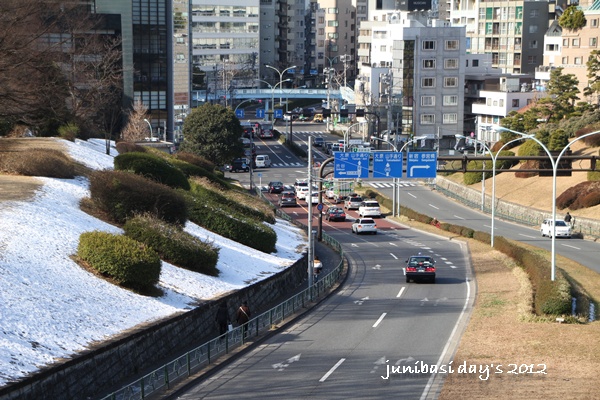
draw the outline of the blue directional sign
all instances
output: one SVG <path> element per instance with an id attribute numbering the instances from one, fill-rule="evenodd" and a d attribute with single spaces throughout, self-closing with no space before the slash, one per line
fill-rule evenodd
<path id="1" fill-rule="evenodd" d="M 373 178 L 401 178 L 403 170 L 403 153 L 395 152 L 373 152 Z"/>
<path id="2" fill-rule="evenodd" d="M 281 119 L 283 118 L 283 109 L 275 109 L 274 112 L 274 118 Z"/>
<path id="3" fill-rule="evenodd" d="M 435 178 L 437 174 L 437 152 L 409 152 L 407 156 L 407 178 Z"/>
<path id="4" fill-rule="evenodd" d="M 235 111 L 235 114 L 238 119 L 241 119 L 245 117 L 245 114 L 244 109 L 239 109 Z"/>
<path id="5" fill-rule="evenodd" d="M 370 152 L 334 152 L 334 178 L 369 178 L 369 162 Z"/>
<path id="6" fill-rule="evenodd" d="M 256 109 L 256 118 L 264 118 L 265 114 L 265 110 L 263 109 Z"/>

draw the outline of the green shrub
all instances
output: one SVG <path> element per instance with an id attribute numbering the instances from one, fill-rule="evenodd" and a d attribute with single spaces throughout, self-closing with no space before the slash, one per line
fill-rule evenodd
<path id="1" fill-rule="evenodd" d="M 463 174 L 463 181 L 465 185 L 471 185 L 476 183 L 481 182 L 483 176 L 482 172 L 467 172 Z M 476 169 L 483 169 L 483 162 L 479 160 L 468 161 L 467 169 L 471 170 Z M 491 166 L 491 161 L 488 161 L 486 165 Z"/>
<path id="2" fill-rule="evenodd" d="M 498 158 L 503 157 L 511 157 L 515 156 L 515 153 L 511 151 L 503 150 L 497 155 L 496 165 L 495 166 L 496 170 L 496 174 L 500 173 L 502 169 L 509 169 L 518 164 L 518 160 L 501 160 Z"/>
<path id="3" fill-rule="evenodd" d="M 600 171 L 588 171 L 587 174 L 587 180 L 590 181 L 600 181 Z"/>
<path id="4" fill-rule="evenodd" d="M 535 302 L 535 307 L 537 315 L 559 315 L 570 314 L 571 306 L 571 297 L 570 286 L 566 280 L 558 273 L 554 281 L 550 280 L 549 278 L 539 281 L 536 287 Z"/>
<path id="5" fill-rule="evenodd" d="M 130 152 L 117 155 L 114 160 L 114 165 L 116 170 L 130 171 L 154 180 L 158 182 L 174 188 L 181 188 L 185 190 L 190 190 L 190 185 L 184 173 L 169 163 L 164 159 L 154 154 L 134 152 Z"/>
<path id="6" fill-rule="evenodd" d="M 117 143 L 116 144 L 116 149 L 119 154 L 121 154 L 131 152 L 138 152 L 142 153 L 146 152 L 146 147 L 137 144 L 132 142 L 122 141 Z"/>
<path id="7" fill-rule="evenodd" d="M 48 177 L 66 179 L 72 179 L 75 175 L 75 167 L 73 161 L 65 154 L 59 150 L 35 148 L 27 151 L 3 153 L 0 159 L 0 172 L 19 175 L 30 176 Z"/>
<path id="8" fill-rule="evenodd" d="M 187 220 L 187 209 L 186 202 L 182 194 L 169 187 L 135 174 L 119 171 L 102 170 L 93 172 L 90 176 L 90 188 L 91 198 L 98 207 L 107 213 L 112 220 L 118 223 L 124 223 L 126 219 L 138 214 L 150 213 L 167 222 L 184 225 Z"/>
<path id="9" fill-rule="evenodd" d="M 518 153 L 519 156 L 535 156 L 539 155 L 542 150 L 538 143 L 533 140 L 530 139 L 525 141 L 519 148 Z"/>
<path id="10" fill-rule="evenodd" d="M 172 165 L 179 169 L 187 177 L 205 177 L 210 181 L 214 183 L 219 185 L 223 189 L 230 188 L 230 184 L 222 177 L 218 175 L 214 172 L 182 160 L 176 159 L 171 160 Z"/>
<path id="11" fill-rule="evenodd" d="M 179 267 L 212 276 L 218 276 L 219 272 L 216 267 L 218 259 L 218 248 L 213 246 L 186 232 L 179 226 L 167 223 L 150 215 L 132 217 L 127 221 L 123 228 L 126 236 L 143 243 L 156 251 L 163 260 Z"/>
<path id="12" fill-rule="evenodd" d="M 78 126 L 76 124 L 72 123 L 68 123 L 68 124 L 60 126 L 58 129 L 58 133 L 60 137 L 66 140 L 73 141 L 77 138 L 78 135 L 80 130 Z"/>
<path id="13" fill-rule="evenodd" d="M 213 171 L 216 167 L 214 163 L 198 155 L 192 153 L 186 152 L 179 152 L 175 154 L 175 158 L 188 163 L 204 169 L 208 171 Z"/>
<path id="14" fill-rule="evenodd" d="M 228 210 L 213 203 L 204 201 L 204 197 L 198 194 L 190 194 L 188 197 L 188 207 L 190 211 L 190 220 L 198 225 L 215 233 L 260 251 L 267 253 L 271 253 L 275 251 L 276 247 L 277 236 L 274 230 L 258 220 L 249 218 L 242 214 Z"/>
<path id="15" fill-rule="evenodd" d="M 119 284 L 136 289 L 146 289 L 156 284 L 159 280 L 161 268 L 161 262 L 156 252 L 145 245 L 128 237 L 99 231 L 83 233 L 80 237 L 77 254 L 79 257 L 100 273 L 113 279 Z"/>

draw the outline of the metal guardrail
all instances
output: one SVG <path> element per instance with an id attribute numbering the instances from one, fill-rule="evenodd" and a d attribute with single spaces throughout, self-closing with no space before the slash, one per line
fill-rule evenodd
<path id="1" fill-rule="evenodd" d="M 339 281 L 344 265 L 343 251 L 340 242 L 323 232 L 323 241 L 339 253 L 341 257 L 339 264 L 329 273 L 322 277 L 311 287 L 304 290 L 269 310 L 253 318 L 249 322 L 230 331 L 180 356 L 168 363 L 126 386 L 106 396 L 101 400 L 141 400 L 162 390 L 169 390 L 173 384 L 189 377 L 198 371 L 208 366 L 217 359 L 227 354 L 233 349 L 240 347 L 248 340 L 270 330 L 272 326 L 283 321 L 298 310 L 306 308 L 308 304 L 318 298 Z M 277 209 L 277 215 L 291 222 L 291 217 Z M 304 224 L 296 223 L 296 225 L 307 228 Z M 259 189 L 259 196 L 265 198 Z"/>

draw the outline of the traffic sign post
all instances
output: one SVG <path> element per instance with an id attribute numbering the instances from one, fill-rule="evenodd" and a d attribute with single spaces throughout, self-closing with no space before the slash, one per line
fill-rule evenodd
<path id="1" fill-rule="evenodd" d="M 264 118 L 265 114 L 265 110 L 263 109 L 256 109 L 256 118 Z"/>
<path id="2" fill-rule="evenodd" d="M 283 117 L 283 110 L 281 109 L 275 109 L 274 112 L 274 118 L 278 119 L 282 119 Z"/>
<path id="3" fill-rule="evenodd" d="M 369 159 L 370 153 L 366 152 L 334 152 L 334 178 L 369 178 Z"/>
<path id="4" fill-rule="evenodd" d="M 242 119 L 246 116 L 245 115 L 244 109 L 239 109 L 235 111 L 235 114 L 238 119 Z"/>
<path id="5" fill-rule="evenodd" d="M 437 152 L 409 152 L 407 155 L 407 178 L 436 178 L 437 174 Z"/>
<path id="6" fill-rule="evenodd" d="M 397 152 L 373 152 L 373 178 L 402 178 L 403 166 L 403 153 Z"/>

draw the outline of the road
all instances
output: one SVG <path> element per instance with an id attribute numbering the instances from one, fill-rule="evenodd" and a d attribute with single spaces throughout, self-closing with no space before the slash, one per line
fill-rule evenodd
<path id="1" fill-rule="evenodd" d="M 349 220 L 345 222 L 323 222 L 324 230 L 343 244 L 345 254 L 351 262 L 350 274 L 341 291 L 330 297 L 300 320 L 261 343 L 253 350 L 199 383 L 178 399 L 228 399 L 233 397 L 346 399 L 351 398 L 384 398 L 388 397 L 412 399 L 434 398 L 442 381 L 434 381 L 429 369 L 438 363 L 447 364 L 468 317 L 475 293 L 468 263 L 468 252 L 464 244 L 411 229 L 384 218 L 377 219 L 378 235 L 356 235 L 351 233 L 351 224 L 356 215 L 356 211 L 348 211 Z M 406 257 L 420 252 L 432 255 L 437 261 L 437 283 L 406 283 L 403 268 Z M 280 175 L 282 181 L 291 184 L 296 177 L 305 177 L 306 165 L 295 166 L 288 162 L 286 167 L 261 170 L 271 180 Z M 308 213 L 307 204 L 301 200 L 299 207 L 287 209 L 289 214 L 305 223 Z M 286 151 L 274 145 L 269 147 L 283 159 Z M 299 132 L 294 140 L 302 140 L 303 133 Z M 268 195 L 274 203 L 277 195 Z"/>

